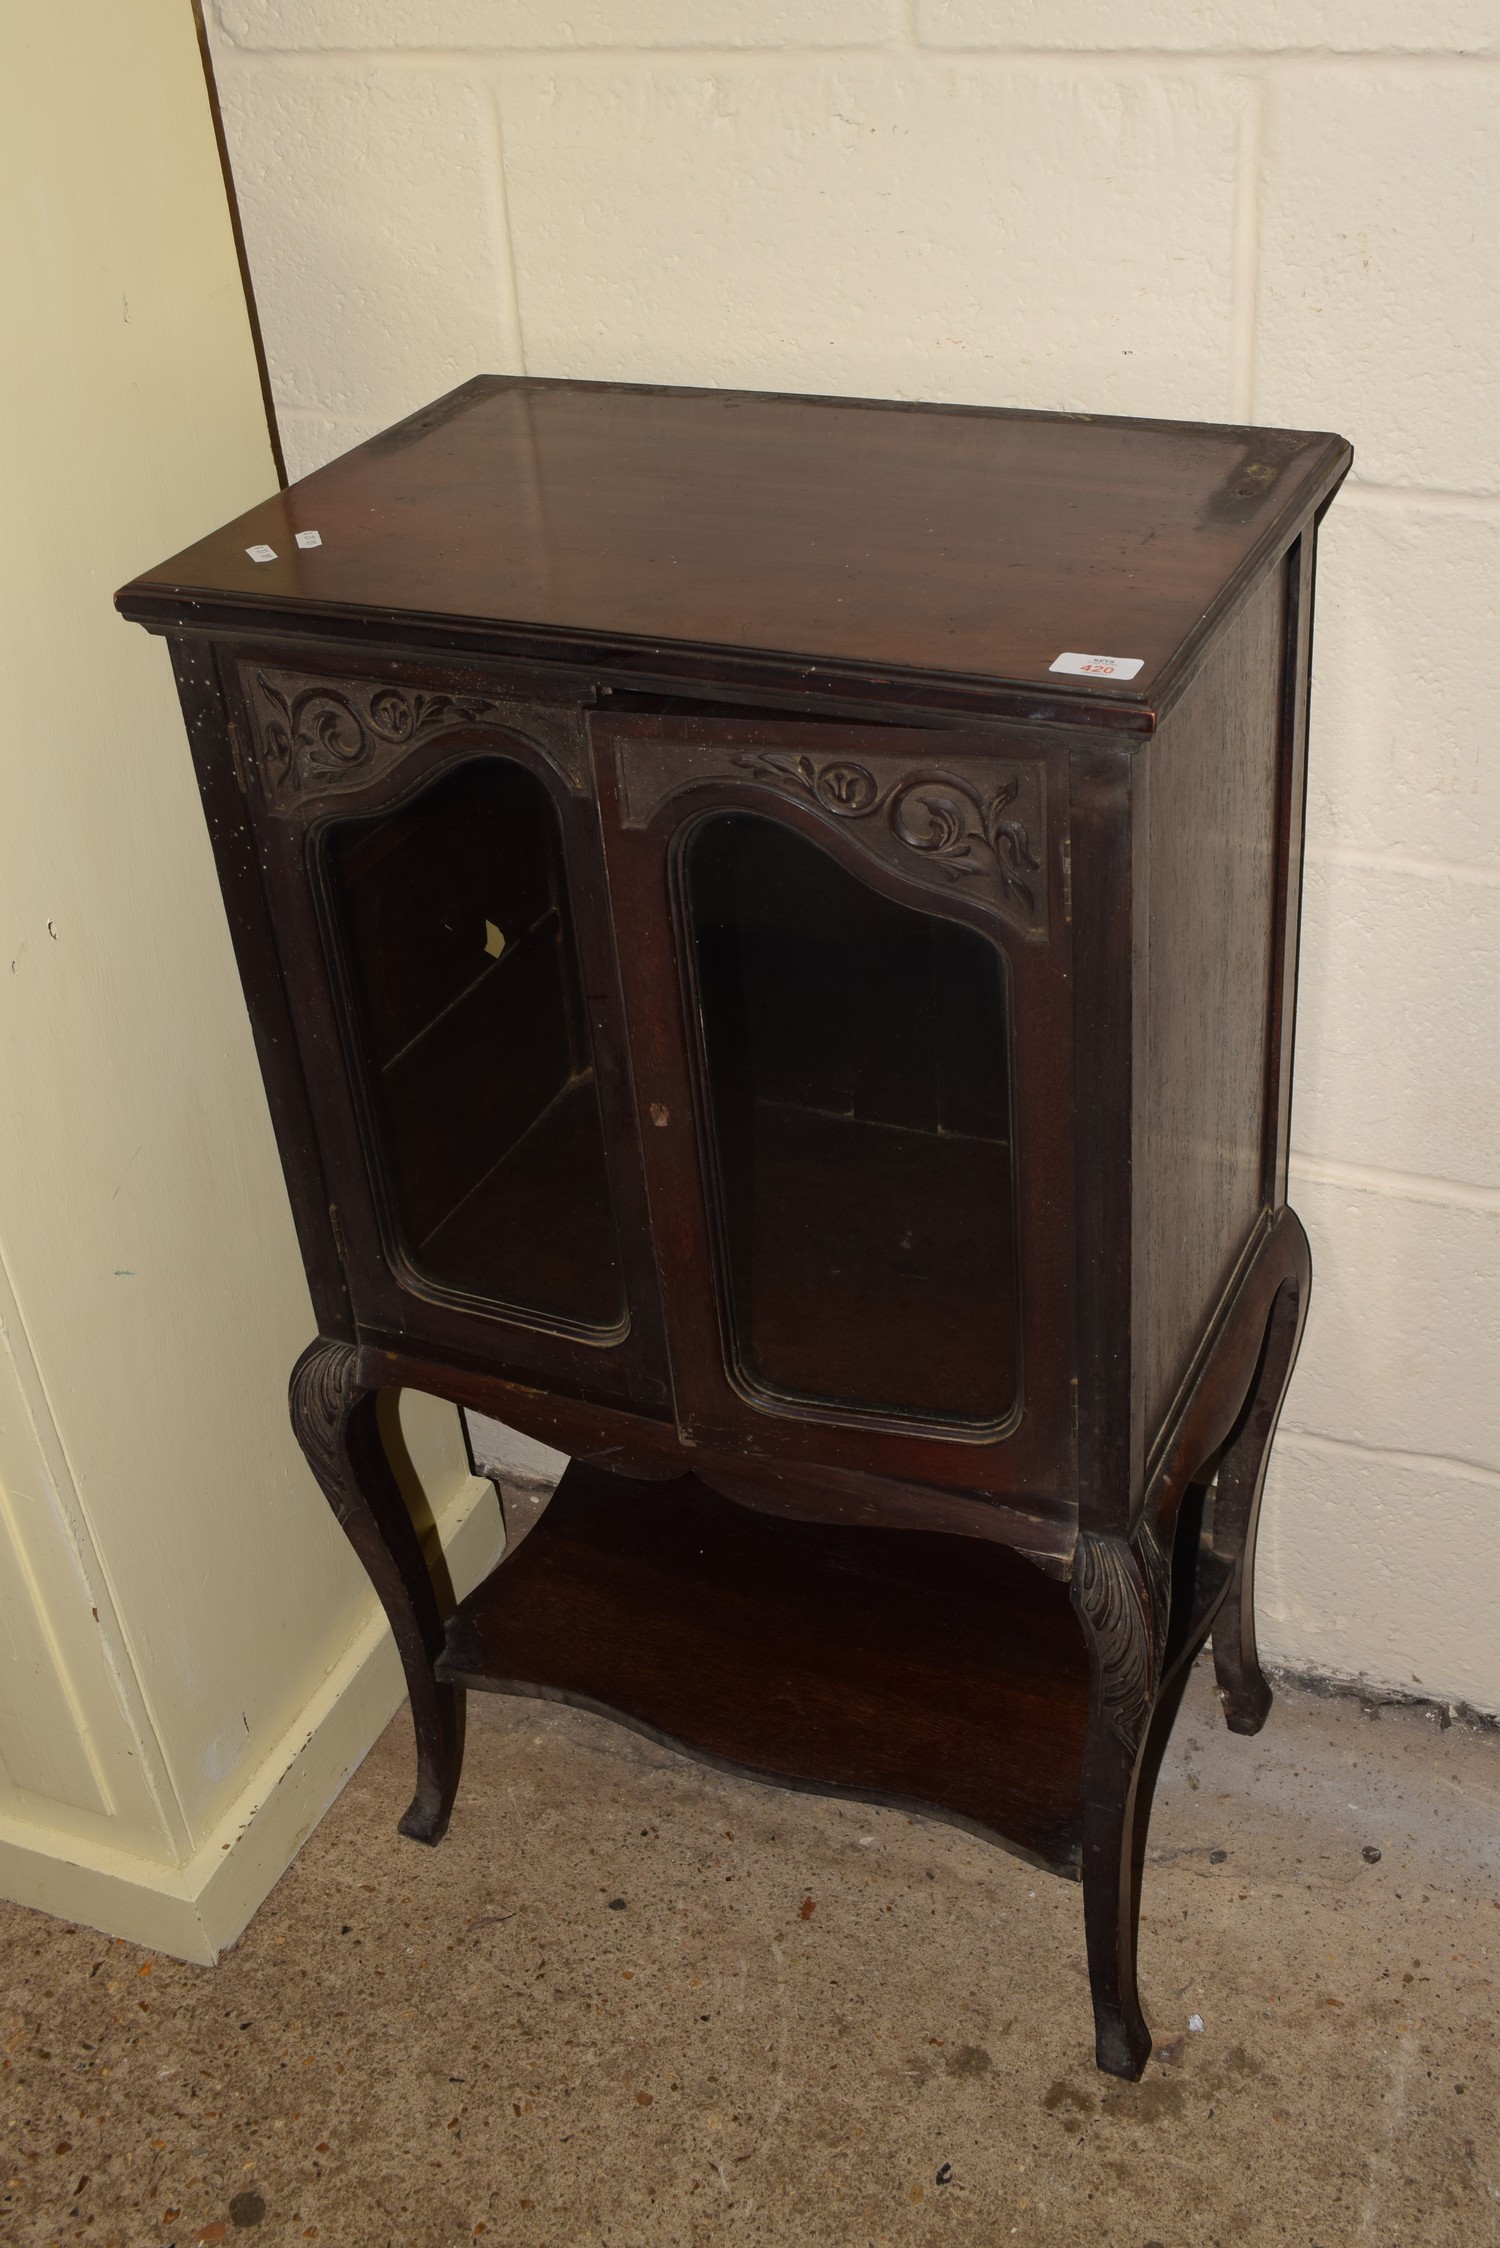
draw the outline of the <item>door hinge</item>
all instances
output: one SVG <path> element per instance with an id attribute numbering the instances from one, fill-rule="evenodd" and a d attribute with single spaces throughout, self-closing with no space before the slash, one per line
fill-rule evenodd
<path id="1" fill-rule="evenodd" d="M 1063 902 L 1065 923 L 1071 923 L 1072 913 L 1072 891 L 1071 836 L 1064 836 L 1062 843 Z"/>

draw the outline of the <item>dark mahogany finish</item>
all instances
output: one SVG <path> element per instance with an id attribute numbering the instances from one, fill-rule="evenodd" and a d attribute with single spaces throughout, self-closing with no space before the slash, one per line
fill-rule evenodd
<path id="1" fill-rule="evenodd" d="M 410 1684 L 420 1781 L 402 1830 L 435 1842 L 459 1781 L 464 1687 L 558 1696 L 774 1780 L 900 1802 L 969 1824 L 1082 1884 L 1100 2066 L 1138 2076 L 1151 2048 L 1135 1987 L 1135 1935 L 1150 1788 L 1188 1667 L 1210 1634 L 1228 1723 L 1254 1732 L 1270 1706 L 1253 1635 L 1252 1566 L 1264 1467 L 1307 1307 L 1307 1242 L 1285 1199 L 1315 535 L 1351 454 L 1330 435 L 482 377 L 123 589 L 123 613 L 168 636 L 320 1327 L 291 1384 L 296 1433 L 389 1613 Z M 538 1526 L 446 1621 L 379 1438 L 378 1396 L 410 1385 L 495 1414 L 574 1458 Z M 1053 672 L 1065 650 L 1138 661 L 1128 677 Z"/>

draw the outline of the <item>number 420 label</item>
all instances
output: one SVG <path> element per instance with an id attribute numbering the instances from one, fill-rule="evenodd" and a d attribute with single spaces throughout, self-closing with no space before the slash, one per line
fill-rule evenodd
<path id="1" fill-rule="evenodd" d="M 1142 669 L 1144 659 L 1066 652 L 1059 655 L 1049 667 L 1050 672 L 1109 679 L 1132 680 Z"/>

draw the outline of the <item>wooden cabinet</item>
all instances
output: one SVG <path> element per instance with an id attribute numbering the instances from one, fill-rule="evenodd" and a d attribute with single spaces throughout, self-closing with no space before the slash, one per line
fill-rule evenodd
<path id="1" fill-rule="evenodd" d="M 389 1611 L 411 1684 L 420 1780 L 404 1831 L 436 1841 L 456 1792 L 466 1686 L 555 1693 L 770 1777 L 898 1801 L 969 1822 L 1083 1884 L 1100 2066 L 1136 2075 L 1150 2050 L 1135 1987 L 1136 1833 L 1189 1663 L 1209 1635 L 1230 1726 L 1255 1731 L 1270 1701 L 1255 1655 L 1250 1576 L 1263 1465 L 1307 1306 L 1307 1244 L 1284 1200 L 1315 529 L 1351 458 L 1329 435 L 484 377 L 124 588 L 120 608 L 169 639 L 320 1325 L 291 1385 L 298 1436 Z M 574 1459 L 537 1529 L 445 1619 L 379 1443 L 375 1396 L 404 1385 L 493 1413 Z"/>

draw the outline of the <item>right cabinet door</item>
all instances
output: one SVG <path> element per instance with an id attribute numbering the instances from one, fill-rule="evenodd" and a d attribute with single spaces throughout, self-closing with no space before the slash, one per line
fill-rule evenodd
<path id="1" fill-rule="evenodd" d="M 1070 1050 L 1062 879 L 1054 879 L 1060 783 L 1049 757 L 983 736 L 884 728 L 605 718 L 594 722 L 608 851 L 680 1424 L 693 1440 L 716 1451 L 903 1474 L 962 1487 L 1057 1489 L 1069 1470 L 1065 1090 Z"/>

